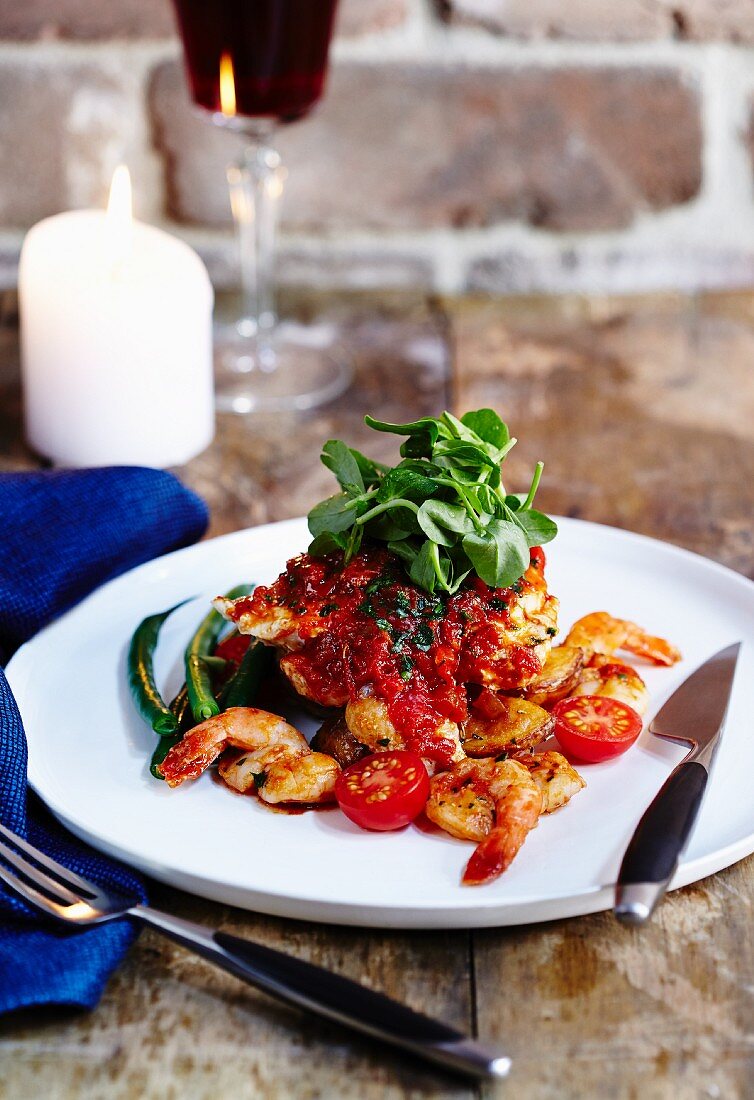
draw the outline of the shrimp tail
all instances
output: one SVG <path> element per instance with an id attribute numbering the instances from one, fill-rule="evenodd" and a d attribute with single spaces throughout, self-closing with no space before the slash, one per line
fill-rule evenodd
<path id="1" fill-rule="evenodd" d="M 632 629 L 628 630 L 626 640 L 623 645 L 626 650 L 654 664 L 669 667 L 681 660 L 682 656 L 680 650 L 665 639 L 645 634 L 641 630 L 634 628 L 632 624 L 628 624 Z"/>
<path id="2" fill-rule="evenodd" d="M 172 747 L 160 766 L 161 773 L 171 788 L 177 787 L 185 781 L 198 778 L 219 756 L 225 744 L 224 738 L 216 739 L 207 737 L 204 724 L 185 734 L 179 743 Z"/>
<path id="3" fill-rule="evenodd" d="M 479 843 L 469 861 L 462 877 L 462 884 L 468 886 L 481 885 L 493 880 L 503 873 L 510 865 L 525 841 L 528 834 L 536 825 L 542 808 L 542 795 L 537 789 L 513 787 L 504 796 L 498 805 L 496 824 L 484 840 Z"/>
<path id="4" fill-rule="evenodd" d="M 577 646 L 584 649 L 589 659 L 596 653 L 608 656 L 620 649 L 624 649 L 657 665 L 671 666 L 681 659 L 681 652 L 665 639 L 648 634 L 643 628 L 632 622 L 614 617 L 606 611 L 588 613 L 574 623 L 565 641 L 565 646 Z"/>

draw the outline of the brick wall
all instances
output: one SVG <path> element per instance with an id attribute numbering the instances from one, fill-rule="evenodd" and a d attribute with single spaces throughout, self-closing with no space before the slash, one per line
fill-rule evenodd
<path id="1" fill-rule="evenodd" d="M 342 0 L 327 100 L 312 118 L 283 130 L 277 143 L 290 170 L 283 212 L 281 278 L 330 285 L 435 287 L 443 291 L 612 290 L 734 285 L 754 280 L 754 0 Z M 236 138 L 212 128 L 191 112 L 168 0 L 0 0 L 0 283 L 11 284 L 23 230 L 50 212 L 104 202 L 112 168 L 124 159 L 133 171 L 137 215 L 182 234 L 203 253 L 218 284 L 233 280 L 235 261 L 223 167 L 237 149 Z"/>

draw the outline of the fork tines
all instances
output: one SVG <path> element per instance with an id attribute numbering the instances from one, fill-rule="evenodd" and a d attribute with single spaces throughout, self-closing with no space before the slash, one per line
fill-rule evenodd
<path id="1" fill-rule="evenodd" d="M 101 918 L 115 908 L 110 897 L 96 885 L 37 849 L 0 823 L 0 858 L 7 866 L 0 862 L 0 879 L 27 901 L 50 914 L 64 920 L 88 923 Z"/>

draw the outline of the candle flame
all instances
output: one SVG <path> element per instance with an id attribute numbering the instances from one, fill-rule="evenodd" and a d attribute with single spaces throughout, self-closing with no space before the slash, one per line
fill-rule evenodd
<path id="1" fill-rule="evenodd" d="M 132 217 L 132 188 L 130 174 L 126 165 L 121 164 L 115 169 L 112 179 L 107 210 L 108 216 L 112 224 L 121 223 L 129 223 Z"/>
<path id="2" fill-rule="evenodd" d="M 131 248 L 133 227 L 132 204 L 132 190 L 130 174 L 126 165 L 119 165 L 114 172 L 111 185 L 106 217 L 106 229 L 108 257 L 114 270 L 118 269 L 127 258 Z"/>
<path id="3" fill-rule="evenodd" d="M 228 52 L 223 52 L 220 61 L 219 84 L 221 111 L 224 116 L 230 118 L 236 116 L 236 100 L 234 70 L 232 58 Z"/>

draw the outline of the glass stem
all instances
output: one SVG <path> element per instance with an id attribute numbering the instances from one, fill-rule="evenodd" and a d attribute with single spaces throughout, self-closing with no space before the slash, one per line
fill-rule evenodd
<path id="1" fill-rule="evenodd" d="M 278 152 L 262 139 L 258 139 L 248 146 L 239 160 L 231 164 L 227 170 L 231 207 L 238 238 L 241 287 L 241 316 L 237 323 L 238 335 L 250 341 L 250 356 L 240 356 L 236 370 L 242 373 L 255 369 L 268 370 L 274 369 L 271 339 L 277 321 L 273 282 L 276 231 L 285 175 Z"/>

